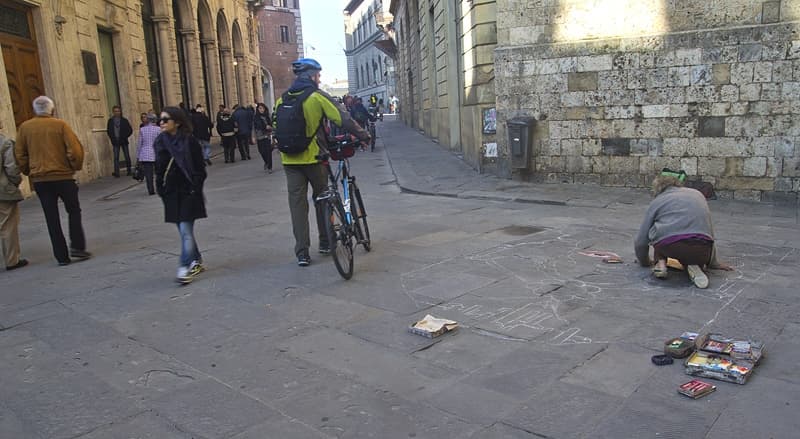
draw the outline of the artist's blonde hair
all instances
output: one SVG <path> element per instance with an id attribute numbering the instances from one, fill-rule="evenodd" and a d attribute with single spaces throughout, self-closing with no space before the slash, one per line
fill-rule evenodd
<path id="1" fill-rule="evenodd" d="M 659 175 L 654 178 L 652 185 L 652 192 L 654 197 L 659 195 L 665 190 L 670 187 L 682 187 L 684 186 L 683 182 L 674 176 L 668 175 Z"/>

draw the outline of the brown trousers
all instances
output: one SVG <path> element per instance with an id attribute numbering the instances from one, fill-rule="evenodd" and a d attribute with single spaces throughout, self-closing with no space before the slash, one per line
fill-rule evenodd
<path id="1" fill-rule="evenodd" d="M 18 227 L 20 219 L 18 201 L 0 201 L 0 244 L 4 256 L 5 266 L 10 267 L 15 265 L 19 262 L 20 250 Z"/>
<path id="2" fill-rule="evenodd" d="M 658 245 L 654 246 L 654 256 L 656 260 L 671 258 L 676 259 L 684 266 L 691 265 L 705 266 L 710 263 L 714 242 L 701 239 L 686 239 L 665 245 Z"/>

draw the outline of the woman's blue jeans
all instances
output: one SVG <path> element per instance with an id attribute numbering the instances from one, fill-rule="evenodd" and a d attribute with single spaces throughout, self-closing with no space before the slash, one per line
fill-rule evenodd
<path id="1" fill-rule="evenodd" d="M 181 238 L 182 243 L 181 247 L 180 266 L 189 267 L 193 261 L 201 262 L 201 256 L 193 232 L 194 221 L 179 222 L 177 225 Z"/>

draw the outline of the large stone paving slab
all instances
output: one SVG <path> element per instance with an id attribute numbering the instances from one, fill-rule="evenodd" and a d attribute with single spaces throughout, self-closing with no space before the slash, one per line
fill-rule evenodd
<path id="1" fill-rule="evenodd" d="M 756 377 L 743 387 L 729 392 L 732 396 L 726 399 L 726 408 L 715 422 L 706 436 L 696 436 L 711 439 L 718 439 L 736 437 L 756 437 L 783 438 L 796 437 L 800 427 L 800 419 L 797 415 L 797 408 L 800 392 L 800 387 L 796 382 L 792 383 L 781 380 L 776 380 L 760 377 Z M 716 393 L 723 389 L 718 389 Z"/>
<path id="2" fill-rule="evenodd" d="M 465 374 L 496 362 L 501 357 L 510 352 L 521 348 L 526 345 L 520 341 L 508 340 L 463 328 L 425 349 L 414 352 L 413 356 L 440 366 L 457 370 Z"/>
<path id="3" fill-rule="evenodd" d="M 243 432 L 232 437 L 231 439 L 259 439 L 270 438 L 293 439 L 326 439 L 334 436 L 323 433 L 297 419 L 291 419 L 281 416 L 281 419 L 273 419 L 266 422 L 250 428 Z"/>
<path id="4" fill-rule="evenodd" d="M 787 323 L 776 338 L 768 342 L 767 349 L 767 353 L 754 373 L 760 376 L 765 376 L 774 379 L 796 384 L 800 383 L 800 370 L 797 366 L 800 362 L 800 323 Z"/>
<path id="5" fill-rule="evenodd" d="M 541 436 L 535 434 L 516 427 L 514 427 L 504 423 L 497 423 L 472 435 L 469 439 L 532 439 L 541 438 Z"/>
<path id="6" fill-rule="evenodd" d="M 337 331 L 327 330 L 295 338 L 289 346 L 291 354 L 321 367 L 345 374 L 377 389 L 383 389 L 408 399 L 414 399 L 423 391 L 428 392 L 452 382 L 456 376 L 453 371 L 398 353 L 386 349 L 382 347 Z M 385 371 L 393 371 L 387 375 Z"/>
<path id="7" fill-rule="evenodd" d="M 383 312 L 367 320 L 343 327 L 342 329 L 352 336 L 381 345 L 393 351 L 409 354 L 428 349 L 433 345 L 442 341 L 452 339 L 452 337 L 442 337 L 431 339 L 410 333 L 407 329 L 415 320 L 404 316 L 397 316 L 392 313 Z"/>
<path id="8" fill-rule="evenodd" d="M 202 436 L 193 435 L 187 432 L 182 431 L 174 425 L 171 425 L 167 419 L 151 411 L 146 411 L 136 415 L 129 419 L 124 419 L 107 426 L 96 429 L 85 435 L 80 436 L 80 439 L 98 439 L 121 438 L 150 439 L 198 439 Z"/>
<path id="9" fill-rule="evenodd" d="M 134 402 L 125 398 L 123 394 L 109 386 L 90 373 L 55 352 L 46 344 L 38 341 L 16 345 L 0 353 L 0 359 L 4 366 L 0 372 L 0 386 L 3 390 L 5 408 L 14 414 L 13 424 L 17 429 L 21 427 L 47 439 L 73 438 L 119 419 L 124 419 L 142 411 Z"/>
<path id="10" fill-rule="evenodd" d="M 576 438 L 585 437 L 598 422 L 610 415 L 624 402 L 621 398 L 591 389 L 555 381 L 552 385 L 543 387 L 537 390 L 526 403 L 521 406 L 516 412 L 508 415 L 505 423 L 530 432 L 538 437 L 559 438 Z"/>
<path id="11" fill-rule="evenodd" d="M 482 426 L 459 418 L 422 402 L 418 402 L 401 398 L 389 391 L 378 389 L 348 380 L 340 379 L 327 386 L 317 387 L 282 400 L 276 403 L 282 412 L 297 419 L 332 437 L 343 438 L 364 438 L 369 437 L 393 439 L 421 438 L 432 439 L 467 437 Z"/>
<path id="12" fill-rule="evenodd" d="M 579 366 L 571 370 L 561 380 L 568 383 L 594 389 L 606 393 L 623 398 L 630 396 L 644 382 L 654 373 L 653 365 L 647 362 L 652 353 L 640 348 L 612 344 L 606 349 L 598 353 Z"/>
<path id="13" fill-rule="evenodd" d="M 266 419 L 275 417 L 278 413 L 273 409 L 230 388 L 214 380 L 207 379 L 195 382 L 148 402 L 147 405 L 182 431 L 208 439 L 227 438 L 242 432 Z"/>
<path id="14" fill-rule="evenodd" d="M 0 433 L 2 433 L 3 437 L 15 438 L 40 439 L 43 437 L 33 431 L 31 426 L 26 424 L 24 420 L 11 411 L 5 404 L 0 403 Z"/>
<path id="15" fill-rule="evenodd" d="M 182 387 L 192 382 L 206 378 L 205 374 L 190 366 L 150 347 L 129 339 L 105 341 L 96 345 L 91 349 L 85 349 L 72 355 L 71 360 L 83 369 L 90 372 L 99 379 L 128 396 L 135 399 L 154 398 Z"/>

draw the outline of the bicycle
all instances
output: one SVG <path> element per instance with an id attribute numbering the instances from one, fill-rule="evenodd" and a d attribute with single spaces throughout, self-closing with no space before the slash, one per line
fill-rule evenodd
<path id="1" fill-rule="evenodd" d="M 319 154 L 316 158 L 322 162 L 328 172 L 329 180 L 327 188 L 315 200 L 322 203 L 329 246 L 337 270 L 344 279 L 349 279 L 353 276 L 354 263 L 353 259 L 354 241 L 356 245 L 361 245 L 368 253 L 371 249 L 371 243 L 367 217 L 362 197 L 354 176 L 350 174 L 350 167 L 348 158 L 354 156 L 356 147 L 361 143 L 350 136 L 342 135 L 330 139 L 328 152 Z M 328 159 L 339 161 L 335 175 Z M 341 194 L 339 188 L 340 181 L 342 188 Z"/>

